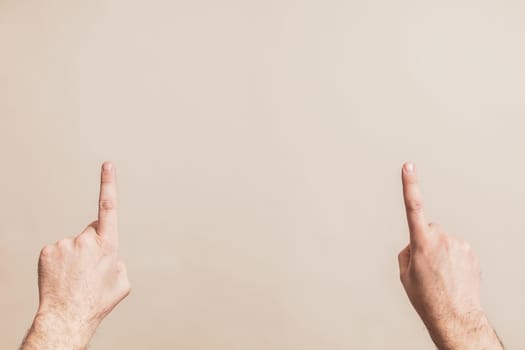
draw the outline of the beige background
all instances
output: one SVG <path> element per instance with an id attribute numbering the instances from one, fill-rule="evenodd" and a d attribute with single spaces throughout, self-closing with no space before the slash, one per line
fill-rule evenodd
<path id="1" fill-rule="evenodd" d="M 425 330 L 409 304 L 398 280 L 397 252 L 408 242 L 399 182 L 401 162 L 412 158 L 419 166 L 429 217 L 471 242 L 483 263 L 483 305 L 509 348 L 525 348 L 525 293 L 523 212 L 525 208 L 524 116 L 525 108 L 525 5 L 520 1 L 210 1 L 52 1 L 0 0 L 0 216 L 0 349 L 15 349 L 30 323 L 37 304 L 36 263 L 41 246 L 80 232 L 96 215 L 99 167 L 104 159 L 114 160 L 118 167 L 122 253 L 127 261 L 133 292 L 103 324 L 93 343 L 93 349 L 431 349 Z"/>

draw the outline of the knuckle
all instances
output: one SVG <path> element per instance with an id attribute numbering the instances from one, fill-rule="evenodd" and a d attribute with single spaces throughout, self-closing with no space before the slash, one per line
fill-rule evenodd
<path id="1" fill-rule="evenodd" d="M 466 252 L 468 253 L 473 252 L 473 249 L 471 245 L 468 241 L 462 239 L 458 239 L 460 247 Z"/>
<path id="2" fill-rule="evenodd" d="M 124 262 L 122 259 L 119 259 L 116 265 L 118 273 L 125 273 L 127 272 L 125 263 Z"/>
<path id="3" fill-rule="evenodd" d="M 462 251 L 466 253 L 470 253 L 468 252 L 471 251 L 471 248 L 469 243 L 461 238 L 457 237 L 450 237 L 451 243 L 455 248 Z"/>
<path id="4" fill-rule="evenodd" d="M 110 171 L 103 171 L 101 174 L 101 183 L 104 184 L 109 184 L 113 182 L 113 177 Z"/>
<path id="5" fill-rule="evenodd" d="M 70 240 L 66 238 L 65 239 L 59 240 L 56 244 L 57 247 L 61 250 L 68 250 L 70 247 Z"/>
<path id="6" fill-rule="evenodd" d="M 422 200 L 414 198 L 408 198 L 406 201 L 407 208 L 412 211 L 414 212 L 418 212 L 423 210 L 423 204 Z"/>
<path id="7" fill-rule="evenodd" d="M 116 209 L 116 204 L 114 200 L 108 199 L 103 199 L 99 201 L 99 209 L 102 210 L 112 210 Z"/>
<path id="8" fill-rule="evenodd" d="M 54 246 L 52 245 L 47 245 L 43 247 L 40 252 L 40 260 L 46 260 L 50 257 L 51 257 L 54 251 Z"/>
<path id="9" fill-rule="evenodd" d="M 90 245 L 90 237 L 86 234 L 81 234 L 75 238 L 75 242 L 78 246 L 82 248 L 87 247 Z"/>
<path id="10" fill-rule="evenodd" d="M 122 299 L 123 298 L 127 297 L 130 293 L 131 291 L 131 287 L 127 272 L 126 266 L 122 259 L 117 260 L 117 272 L 119 276 L 120 283 L 122 295 Z"/>

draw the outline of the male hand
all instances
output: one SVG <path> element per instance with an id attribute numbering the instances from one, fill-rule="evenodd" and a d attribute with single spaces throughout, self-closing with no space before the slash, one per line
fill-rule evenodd
<path id="1" fill-rule="evenodd" d="M 470 246 L 463 240 L 450 236 L 440 225 L 433 223 L 428 224 L 423 211 L 423 203 L 413 163 L 405 163 L 402 172 L 403 191 L 410 236 L 410 242 L 398 255 L 401 281 L 413 306 L 421 318 L 438 348 L 450 350 L 479 349 L 503 349 L 503 346 L 487 319 L 480 303 L 480 270 L 478 261 Z"/>
<path id="2" fill-rule="evenodd" d="M 69 350 L 85 349 L 98 326 L 117 304 L 129 294 L 130 287 L 125 266 L 118 253 L 117 200 L 115 170 L 111 163 L 105 162 L 102 167 L 100 188 L 98 220 L 91 223 L 76 237 L 63 239 L 52 245 L 45 246 L 41 252 L 39 260 L 39 307 L 32 326 L 22 346 L 22 350 L 37 349 Z"/>

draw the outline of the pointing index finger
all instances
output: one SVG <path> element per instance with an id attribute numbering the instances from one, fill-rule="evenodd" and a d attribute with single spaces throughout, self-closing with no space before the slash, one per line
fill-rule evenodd
<path id="1" fill-rule="evenodd" d="M 118 239 L 117 218 L 117 200 L 116 181 L 115 168 L 111 162 L 104 162 L 102 166 L 99 199 L 98 222 L 98 233 L 102 236 L 116 241 Z"/>
<path id="2" fill-rule="evenodd" d="M 419 188 L 417 176 L 415 171 L 415 167 L 413 163 L 408 162 L 403 165 L 402 174 L 403 192 L 407 218 L 410 234 L 410 242 L 412 246 L 417 246 L 422 244 L 427 238 L 427 230 L 428 226 L 423 209 L 423 201 L 421 192 Z"/>

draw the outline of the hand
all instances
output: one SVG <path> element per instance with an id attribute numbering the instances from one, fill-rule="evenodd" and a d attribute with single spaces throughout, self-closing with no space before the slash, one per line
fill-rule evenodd
<path id="1" fill-rule="evenodd" d="M 441 349 L 503 349 L 502 345 L 487 319 L 480 303 L 480 268 L 476 256 L 469 245 L 461 239 L 450 236 L 440 225 L 433 223 L 427 224 L 423 209 L 423 203 L 413 163 L 405 163 L 402 172 L 403 191 L 410 236 L 410 242 L 398 255 L 401 281 L 412 304 L 426 326 L 435 344 Z"/>
<path id="2" fill-rule="evenodd" d="M 56 350 L 75 349 L 85 349 L 98 326 L 117 304 L 129 294 L 130 287 L 125 266 L 118 253 L 117 203 L 115 170 L 111 163 L 105 162 L 102 167 L 100 188 L 98 220 L 91 223 L 76 237 L 63 239 L 52 245 L 45 246 L 41 252 L 39 260 L 39 308 L 31 329 L 24 342 L 22 349 L 52 349 Z"/>

